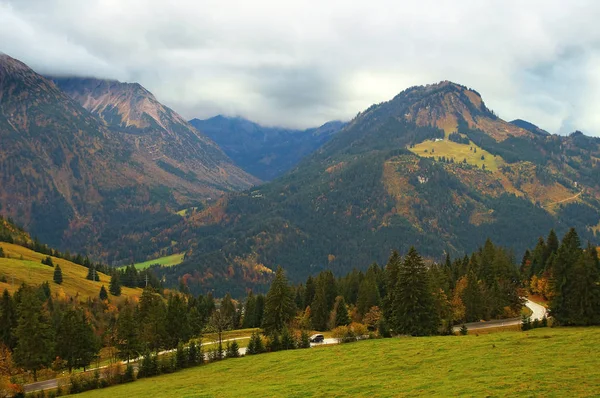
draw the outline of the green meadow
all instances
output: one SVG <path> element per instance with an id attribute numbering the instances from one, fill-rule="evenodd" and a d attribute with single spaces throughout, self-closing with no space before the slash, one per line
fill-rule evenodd
<path id="1" fill-rule="evenodd" d="M 343 396 L 366 397 L 421 396 L 595 396 L 600 392 L 600 327 L 584 328 L 541 328 L 526 332 L 502 332 L 478 335 L 368 340 L 350 344 L 273 353 L 228 360 L 105 389 L 83 393 L 84 397 L 219 397 L 328 397 Z"/>

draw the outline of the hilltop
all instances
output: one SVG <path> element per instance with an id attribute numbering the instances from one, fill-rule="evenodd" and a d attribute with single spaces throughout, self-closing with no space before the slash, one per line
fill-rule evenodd
<path id="1" fill-rule="evenodd" d="M 441 260 L 445 252 L 459 257 L 476 249 L 488 237 L 499 244 L 511 248 L 518 257 L 551 227 L 563 235 L 571 225 L 581 231 L 582 239 L 596 241 L 594 232 L 600 220 L 599 183 L 600 140 L 577 133 L 566 137 L 538 134 L 502 120 L 489 109 L 476 91 L 449 81 L 433 85 L 411 87 L 387 102 L 374 105 L 360 113 L 330 140 L 286 175 L 252 190 L 227 196 L 210 207 L 194 213 L 172 231 L 188 248 L 185 260 L 181 265 L 163 271 L 172 284 L 183 274 L 191 275 L 186 280 L 199 291 L 208 286 L 240 292 L 249 287 L 260 287 L 270 271 L 282 264 L 292 280 L 298 282 L 325 268 L 341 275 L 353 268 L 365 269 L 372 262 L 384 263 L 393 248 L 405 252 L 413 245 L 432 260 Z"/>

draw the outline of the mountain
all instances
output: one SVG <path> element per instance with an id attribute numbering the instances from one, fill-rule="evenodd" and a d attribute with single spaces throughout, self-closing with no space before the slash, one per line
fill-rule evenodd
<path id="1" fill-rule="evenodd" d="M 393 248 L 406 252 L 411 245 L 432 260 L 441 260 L 446 252 L 456 257 L 475 250 L 489 237 L 496 243 L 512 248 L 518 257 L 552 227 L 561 235 L 571 226 L 577 227 L 583 239 L 597 240 L 595 233 L 600 227 L 600 146 L 600 140 L 575 133 L 568 137 L 539 135 L 504 121 L 487 108 L 477 91 L 449 82 L 436 84 L 409 88 L 387 102 L 374 105 L 360 113 L 328 142 L 284 176 L 251 190 L 228 195 L 212 206 L 189 217 L 178 226 L 176 239 L 189 247 L 184 261 L 180 266 L 161 271 L 173 285 L 181 278 L 196 292 L 210 287 L 216 291 L 243 294 L 245 288 L 260 289 L 278 264 L 283 266 L 294 282 L 302 281 L 309 275 L 327 268 L 341 275 L 354 268 L 364 269 L 372 262 L 384 263 Z"/>
<path id="2" fill-rule="evenodd" d="M 250 187 L 258 180 L 237 168 L 215 143 L 200 134 L 175 113 L 157 102 L 152 95 L 138 85 L 123 85 L 120 95 L 114 83 L 99 84 L 92 90 L 93 80 L 85 80 L 89 85 L 82 88 L 76 101 L 62 91 L 51 81 L 36 73 L 20 61 L 2 54 L 0 58 L 0 205 L 1 213 L 14 219 L 42 241 L 60 249 L 86 251 L 106 260 L 145 258 L 145 251 L 154 252 L 159 247 L 169 247 L 171 242 L 148 241 L 145 245 L 138 244 L 180 220 L 176 211 L 189 206 L 199 206 L 202 201 L 232 190 Z M 90 104 L 95 95 L 103 91 L 108 93 L 97 103 L 104 103 L 103 112 L 94 114 L 79 104 L 87 92 Z M 114 122 L 125 108 L 129 111 L 120 124 Z M 74 88 L 76 80 L 65 80 Z M 110 113 L 113 108 L 113 117 L 107 122 Z M 131 101 L 128 109 L 126 97 Z"/>
<path id="3" fill-rule="evenodd" d="M 194 119 L 189 123 L 214 140 L 235 163 L 249 173 L 265 181 L 274 179 L 291 169 L 303 158 L 311 153 L 328 141 L 346 124 L 338 121 L 329 122 L 320 127 L 303 130 L 297 130 L 274 127 L 265 127 L 242 118 L 229 118 L 220 115 L 206 120 Z"/>
<path id="4" fill-rule="evenodd" d="M 510 122 L 511 124 L 529 131 L 535 134 L 546 136 L 551 134 L 546 131 L 531 123 L 521 119 L 517 119 Z"/>

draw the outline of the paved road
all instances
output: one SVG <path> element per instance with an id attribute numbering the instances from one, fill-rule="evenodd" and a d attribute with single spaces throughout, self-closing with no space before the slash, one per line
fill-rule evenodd
<path id="1" fill-rule="evenodd" d="M 519 325 L 522 323 L 522 318 L 513 318 L 501 320 L 496 320 L 481 322 L 466 323 L 465 326 L 470 330 L 478 330 L 490 328 L 503 327 Z M 531 301 L 527 299 L 525 305 L 532 311 L 532 315 L 529 317 L 532 321 L 536 319 L 541 320 L 545 316 L 547 316 L 547 312 L 546 308 L 541 305 Z M 453 327 L 453 332 L 458 332 L 463 325 Z"/>

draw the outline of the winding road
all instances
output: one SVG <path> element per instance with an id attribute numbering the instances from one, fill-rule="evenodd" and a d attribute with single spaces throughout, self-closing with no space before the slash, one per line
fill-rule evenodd
<path id="1" fill-rule="evenodd" d="M 490 328 L 505 327 L 519 325 L 522 323 L 522 318 L 512 318 L 500 320 L 485 321 L 481 322 L 466 323 L 465 325 L 469 331 L 474 330 L 478 330 Z M 544 316 L 547 316 L 547 311 L 545 307 L 526 298 L 525 306 L 529 308 L 532 312 L 532 315 L 530 317 L 531 321 L 538 320 L 542 320 Z M 453 327 L 453 332 L 458 332 L 463 325 Z"/>

